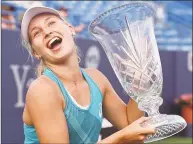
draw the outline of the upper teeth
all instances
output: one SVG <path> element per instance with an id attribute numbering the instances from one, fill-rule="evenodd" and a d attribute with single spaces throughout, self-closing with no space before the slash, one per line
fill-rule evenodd
<path id="1" fill-rule="evenodd" d="M 51 46 L 51 45 L 55 40 L 59 40 L 59 38 L 58 37 L 54 37 L 53 39 L 52 37 L 52 41 L 51 39 L 48 45 L 49 45 L 50 48 Z"/>

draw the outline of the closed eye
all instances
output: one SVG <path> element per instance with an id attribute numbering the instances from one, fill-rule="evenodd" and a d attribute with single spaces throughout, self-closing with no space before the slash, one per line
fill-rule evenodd
<path id="1" fill-rule="evenodd" d="M 50 26 L 54 24 L 56 22 L 54 21 L 50 21 L 48 24 L 48 26 Z"/>
<path id="2" fill-rule="evenodd" d="M 34 37 L 38 36 L 40 33 L 40 31 L 36 31 L 34 34 Z"/>

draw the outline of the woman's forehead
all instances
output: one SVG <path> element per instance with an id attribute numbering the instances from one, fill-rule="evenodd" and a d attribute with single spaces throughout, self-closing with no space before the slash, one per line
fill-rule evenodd
<path id="1" fill-rule="evenodd" d="M 54 14 L 50 13 L 42 13 L 40 14 L 39 14 L 32 18 L 31 22 L 30 22 L 28 30 L 29 30 L 36 24 L 38 23 L 36 22 L 44 22 L 47 18 L 52 17 L 56 17 L 60 18 Z"/>

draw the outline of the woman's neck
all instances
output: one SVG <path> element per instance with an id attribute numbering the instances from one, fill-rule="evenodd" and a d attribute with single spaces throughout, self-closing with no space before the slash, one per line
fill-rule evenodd
<path id="1" fill-rule="evenodd" d="M 76 83 L 77 82 L 81 80 L 83 80 L 83 78 L 79 64 L 77 57 L 72 57 L 72 59 L 67 62 L 63 64 L 57 65 L 49 65 L 49 68 L 61 79 L 65 81 L 68 81 Z"/>

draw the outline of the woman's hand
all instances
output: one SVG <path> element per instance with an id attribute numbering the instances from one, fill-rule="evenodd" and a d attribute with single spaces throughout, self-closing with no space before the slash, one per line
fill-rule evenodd
<path id="1" fill-rule="evenodd" d="M 134 144 L 139 144 L 144 143 L 144 141 L 147 135 L 149 134 L 153 134 L 155 133 L 155 129 L 151 127 L 147 127 L 145 128 L 141 126 L 141 122 L 142 123 L 148 120 L 149 119 L 151 118 L 149 117 L 142 117 L 140 118 L 129 125 L 123 129 L 122 130 L 122 141 L 123 143 Z"/>

